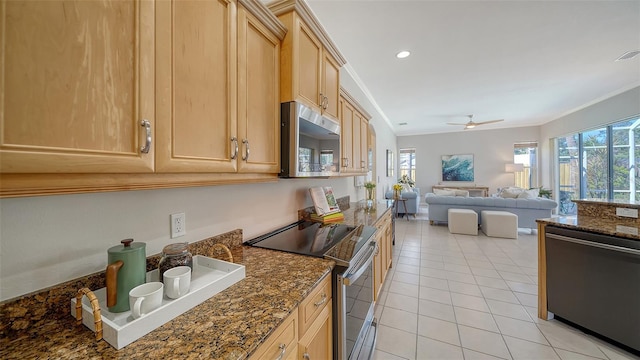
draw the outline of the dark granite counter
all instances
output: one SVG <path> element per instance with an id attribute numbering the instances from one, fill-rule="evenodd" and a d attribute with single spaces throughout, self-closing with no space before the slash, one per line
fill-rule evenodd
<path id="1" fill-rule="evenodd" d="M 184 358 L 243 359 L 250 355 L 297 306 L 322 278 L 330 274 L 333 261 L 238 245 L 233 248 L 235 262 L 245 265 L 246 278 L 120 350 L 116 350 L 104 340 L 96 341 L 92 332 L 83 325 L 76 325 L 75 320 L 70 314 L 70 299 L 78 288 L 93 284 L 92 289 L 100 288 L 100 275 L 94 275 L 0 304 L 0 359 L 48 358 L 114 359 L 125 358 Z M 204 240 L 190 249 L 194 254 L 211 255 L 206 253 L 206 247 L 212 245 Z M 234 237 L 243 239 L 240 230 Z"/>
<path id="2" fill-rule="evenodd" d="M 79 288 L 97 289 L 104 286 L 104 273 L 97 273 L 18 298 L 0 303 L 0 359 L 47 358 L 117 359 L 122 358 L 189 358 L 246 359 L 267 338 L 325 276 L 329 275 L 335 263 L 328 260 L 257 248 L 241 245 L 242 233 L 240 229 L 232 232 L 190 244 L 191 253 L 226 259 L 210 252 L 213 243 L 223 243 L 231 248 L 235 262 L 245 265 L 246 277 L 241 281 L 160 327 L 120 350 L 116 350 L 104 340 L 96 341 L 92 332 L 83 325 L 77 325 L 70 313 L 70 300 Z M 347 224 L 372 226 L 385 212 L 393 210 L 393 201 L 379 201 L 372 207 L 367 207 L 365 201 L 349 203 L 347 198 L 347 204 L 341 203 Z M 147 270 L 157 267 L 159 255 L 147 258 Z"/>
<path id="3" fill-rule="evenodd" d="M 577 199 L 571 201 L 577 203 L 600 205 L 607 205 L 619 207 L 629 208 L 636 209 L 640 209 L 640 202 L 631 203 L 628 201 L 611 200 L 599 199 Z"/>
<path id="4" fill-rule="evenodd" d="M 640 240 L 640 224 L 628 222 L 626 223 L 621 223 L 614 219 L 580 215 L 578 216 L 563 216 L 555 218 L 539 219 L 537 221 L 544 224 L 601 234 L 609 235 L 632 239 Z"/>

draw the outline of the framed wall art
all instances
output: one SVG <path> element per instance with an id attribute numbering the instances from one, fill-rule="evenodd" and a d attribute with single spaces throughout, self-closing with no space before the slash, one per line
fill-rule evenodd
<path id="1" fill-rule="evenodd" d="M 461 154 L 457 155 L 442 155 L 442 181 L 449 181 L 472 182 L 474 181 L 474 158 L 473 154 Z"/>

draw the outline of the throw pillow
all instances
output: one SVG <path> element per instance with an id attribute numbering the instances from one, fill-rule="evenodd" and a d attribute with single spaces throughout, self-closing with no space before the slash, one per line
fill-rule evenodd
<path id="1" fill-rule="evenodd" d="M 501 197 L 506 198 L 517 198 L 519 194 L 526 190 L 521 188 L 515 187 L 514 187 L 503 188 L 500 194 Z"/>
<path id="2" fill-rule="evenodd" d="M 451 190 L 437 189 L 433 189 L 435 195 L 444 196 L 455 196 L 455 192 Z"/>
<path id="3" fill-rule="evenodd" d="M 407 184 L 402 184 L 402 188 L 401 192 L 411 192 L 413 191 L 411 187 Z"/>
<path id="4" fill-rule="evenodd" d="M 464 197 L 469 197 L 469 191 L 460 189 L 456 189 L 446 188 L 444 190 L 454 191 L 455 196 Z"/>
<path id="5" fill-rule="evenodd" d="M 539 189 L 532 189 L 528 190 L 525 190 L 518 195 L 517 198 L 526 199 L 536 198 L 539 197 Z"/>

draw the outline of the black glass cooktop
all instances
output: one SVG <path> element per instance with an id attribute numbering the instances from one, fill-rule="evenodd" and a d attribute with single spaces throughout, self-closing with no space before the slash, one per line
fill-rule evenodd
<path id="1" fill-rule="evenodd" d="M 248 245 L 268 249 L 279 250 L 293 253 L 317 257 L 330 257 L 348 263 L 359 250 L 366 244 L 376 230 L 375 228 L 366 226 L 355 227 L 343 224 L 323 224 L 305 221 L 301 221 L 247 241 Z"/>

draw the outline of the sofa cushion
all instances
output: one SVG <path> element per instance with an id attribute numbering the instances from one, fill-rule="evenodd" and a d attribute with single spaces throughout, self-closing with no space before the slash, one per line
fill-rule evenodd
<path id="1" fill-rule="evenodd" d="M 455 196 L 468 197 L 469 197 L 469 192 L 468 190 L 456 189 L 445 188 L 444 190 L 446 190 L 453 191 Z"/>
<path id="2" fill-rule="evenodd" d="M 506 198 L 517 198 L 519 194 L 526 190 L 521 188 L 515 187 L 508 187 L 503 189 L 502 189 L 500 193 L 499 192 L 499 197 Z"/>
<path id="3" fill-rule="evenodd" d="M 439 189 L 433 189 L 435 195 L 442 196 L 455 196 L 455 191 L 451 190 Z"/>
<path id="4" fill-rule="evenodd" d="M 537 189 L 533 188 L 535 189 L 525 190 L 518 195 L 517 198 L 521 199 L 525 199 L 536 198 L 539 196 L 539 189 Z"/>

